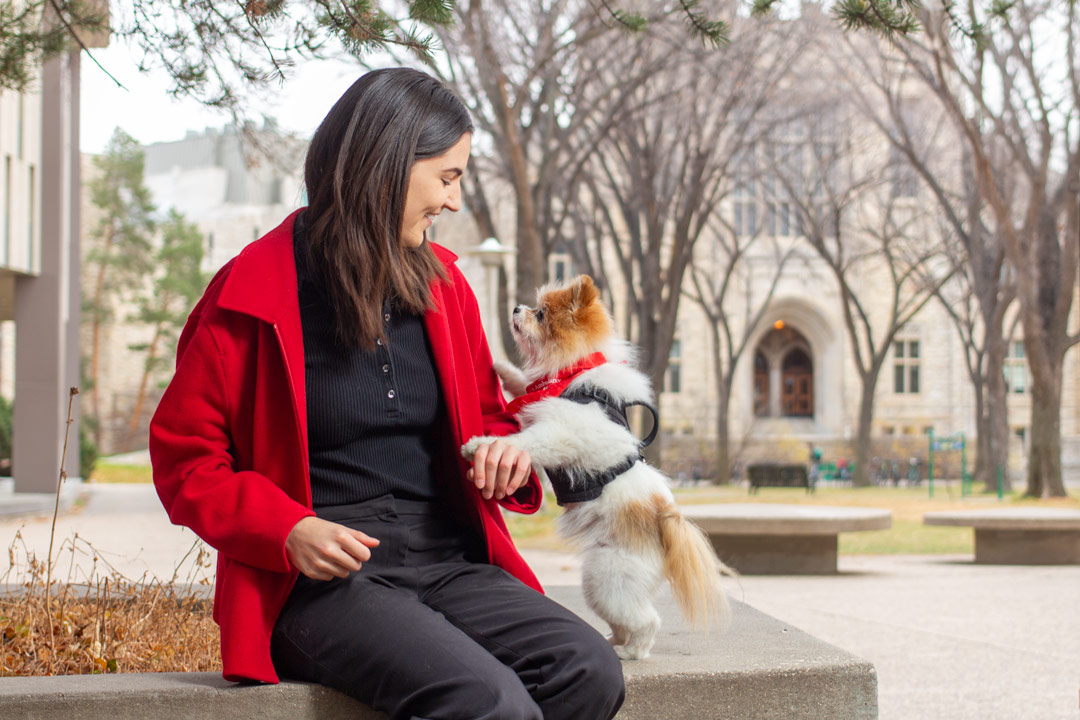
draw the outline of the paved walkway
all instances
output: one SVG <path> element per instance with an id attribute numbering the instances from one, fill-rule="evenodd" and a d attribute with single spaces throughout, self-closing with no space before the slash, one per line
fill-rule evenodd
<path id="1" fill-rule="evenodd" d="M 1080 720 L 1080 567 L 976 566 L 962 556 L 840 556 L 838 576 L 749 576 L 727 583 L 732 596 L 874 663 L 879 675 L 880 718 L 890 720 Z M 86 507 L 59 519 L 57 543 L 78 533 L 128 578 L 137 578 L 145 571 L 167 579 L 195 540 L 192 532 L 170 526 L 150 486 L 89 486 Z M 525 555 L 546 585 L 579 584 L 580 570 L 575 556 L 532 550 Z M 0 548 L 7 546 L 18 530 L 40 557 L 47 551 L 51 518 L 0 518 Z M 78 553 L 75 560 L 86 570 L 90 558 Z M 66 573 L 67 557 L 58 564 Z M 8 563 L 0 559 L 0 575 Z"/>

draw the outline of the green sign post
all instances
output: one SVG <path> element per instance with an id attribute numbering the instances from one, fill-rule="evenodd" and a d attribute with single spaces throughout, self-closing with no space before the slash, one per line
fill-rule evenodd
<path id="1" fill-rule="evenodd" d="M 929 444 L 928 463 L 928 474 L 929 496 L 932 500 L 934 493 L 934 451 L 952 451 L 959 450 L 961 454 L 961 483 L 962 497 L 966 497 L 970 491 L 970 478 L 966 470 L 966 444 L 964 432 L 959 432 L 954 435 L 935 438 L 933 428 L 928 431 Z"/>

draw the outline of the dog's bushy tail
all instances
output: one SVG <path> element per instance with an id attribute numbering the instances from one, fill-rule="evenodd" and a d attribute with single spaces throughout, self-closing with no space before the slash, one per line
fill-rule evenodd
<path id="1" fill-rule="evenodd" d="M 678 605 L 692 627 L 711 627 L 722 628 L 727 625 L 730 611 L 728 601 L 719 580 L 721 574 L 734 576 L 734 572 L 719 560 L 709 540 L 702 530 L 686 519 L 673 503 L 667 502 L 657 509 L 661 540 L 664 556 L 664 571 Z"/>

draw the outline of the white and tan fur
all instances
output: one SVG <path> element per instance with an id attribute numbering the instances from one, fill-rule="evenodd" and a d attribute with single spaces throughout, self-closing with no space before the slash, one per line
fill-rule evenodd
<path id="1" fill-rule="evenodd" d="M 584 591 L 588 606 L 612 627 L 611 641 L 622 659 L 647 658 L 661 622 L 652 600 L 666 578 L 680 607 L 693 626 L 721 626 L 727 622 L 728 602 L 719 582 L 719 574 L 732 572 L 718 560 L 705 534 L 681 515 L 663 474 L 641 460 L 610 482 L 596 500 L 568 504 L 558 523 L 560 533 L 581 547 Z M 568 285 L 541 287 L 536 308 L 518 307 L 513 316 L 513 335 L 525 359 L 524 371 L 504 364 L 497 367 L 507 389 L 520 396 L 530 382 L 547 377 L 596 351 L 603 352 L 608 362 L 579 374 L 569 388 L 584 384 L 603 389 L 619 401 L 653 402 L 649 378 L 632 366 L 631 347 L 614 337 L 612 322 L 589 276 L 581 276 Z M 523 430 L 504 439 L 530 454 L 534 467 L 570 469 L 572 484 L 576 473 L 604 472 L 640 450 L 640 441 L 621 425 L 609 419 L 600 407 L 551 396 L 523 407 L 519 417 Z M 494 438 L 475 437 L 462 448 L 466 458 L 471 458 L 478 446 Z"/>

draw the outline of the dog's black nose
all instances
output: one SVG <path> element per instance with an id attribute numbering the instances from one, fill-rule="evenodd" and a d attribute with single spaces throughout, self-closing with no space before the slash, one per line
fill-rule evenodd
<path id="1" fill-rule="evenodd" d="M 525 306 L 521 305 L 515 307 L 513 311 L 513 315 L 517 315 L 525 309 Z"/>

